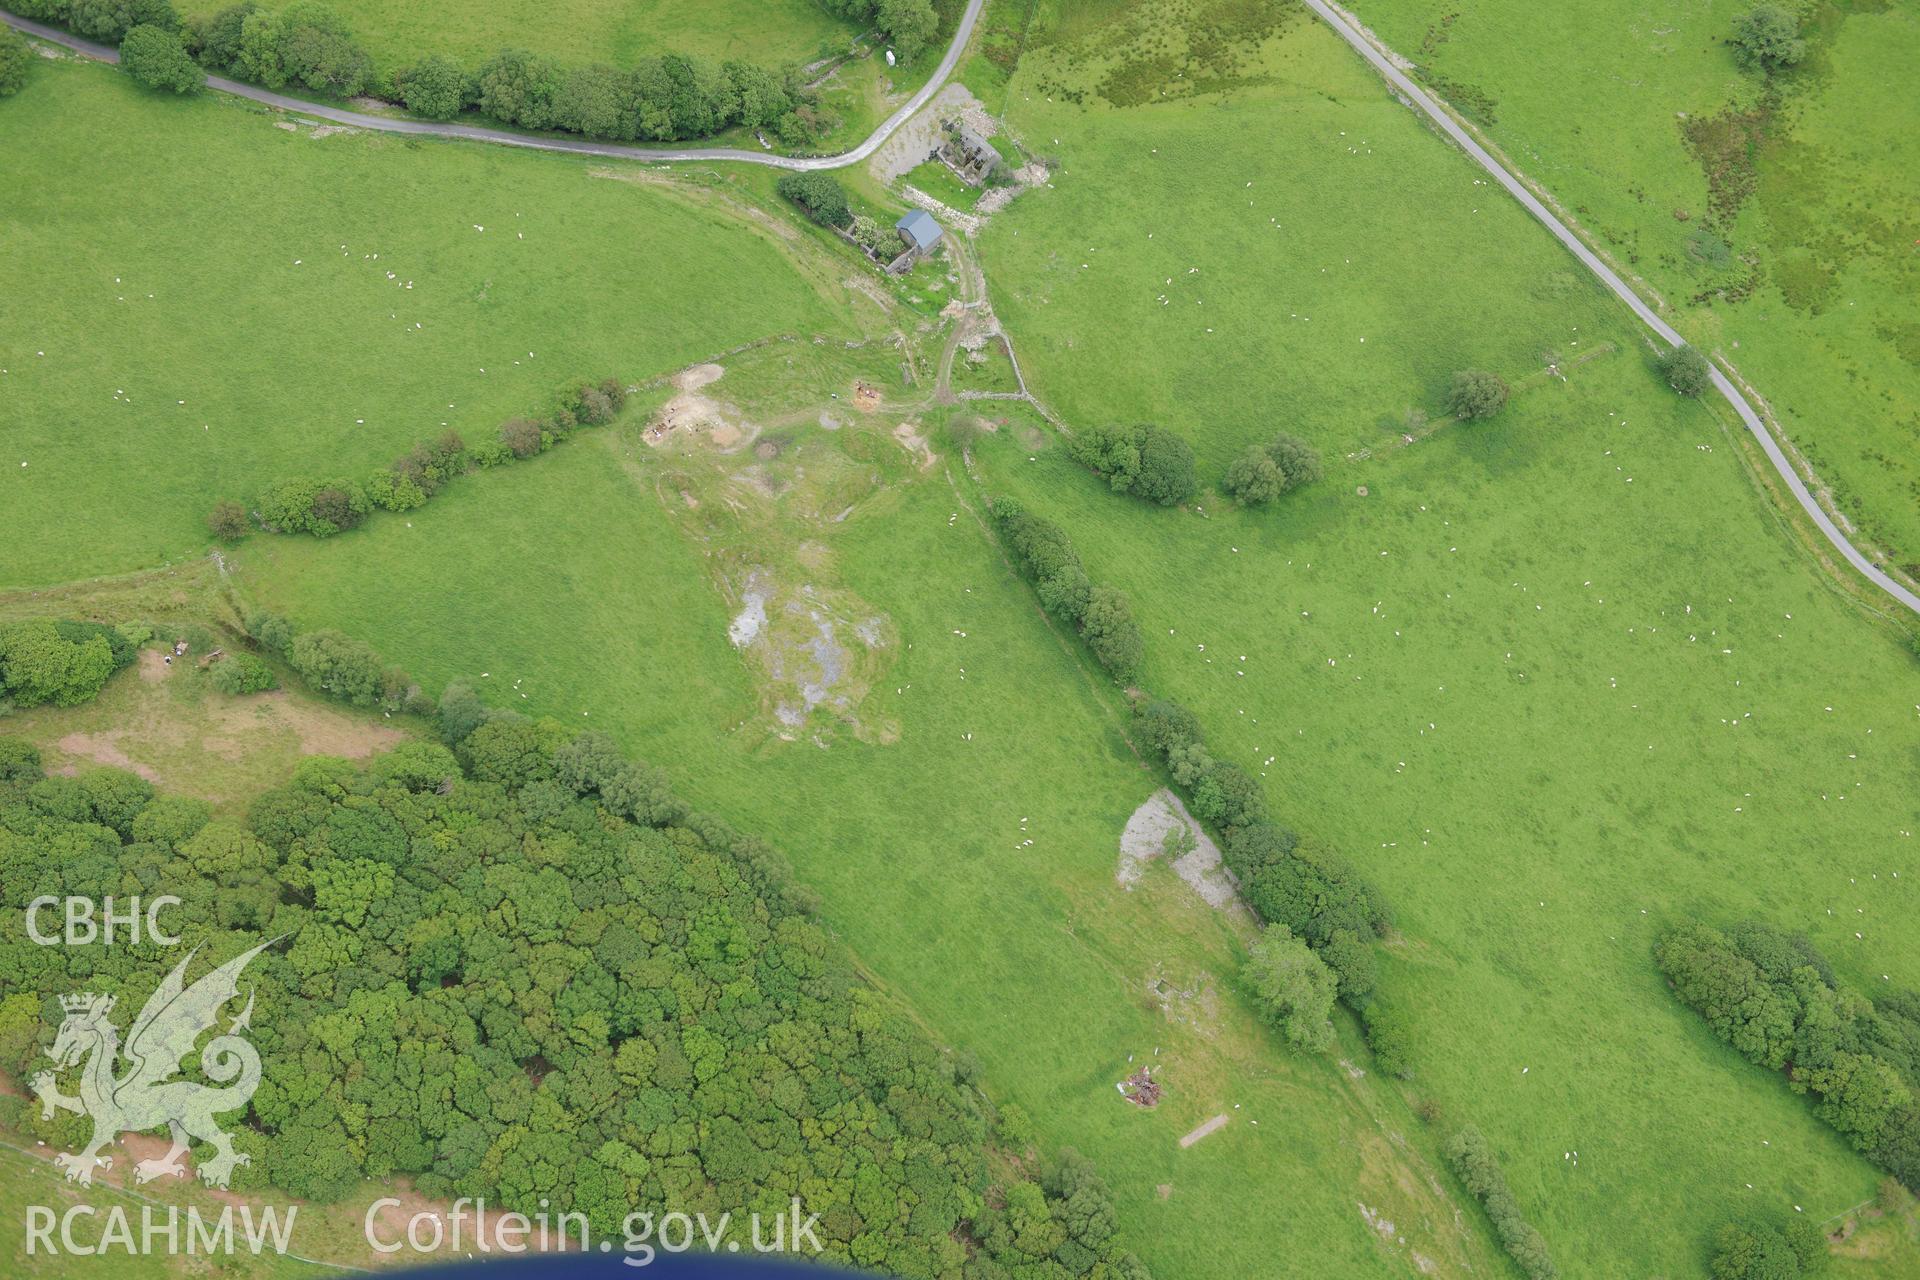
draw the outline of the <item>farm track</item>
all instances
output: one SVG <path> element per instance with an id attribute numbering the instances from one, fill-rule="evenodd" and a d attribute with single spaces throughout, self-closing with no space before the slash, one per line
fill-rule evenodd
<path id="1" fill-rule="evenodd" d="M 971 35 L 986 0 L 969 0 L 946 52 L 930 79 L 858 146 L 833 156 L 790 157 L 732 148 L 650 148 L 563 138 L 542 137 L 487 127 L 377 116 L 324 105 L 213 75 L 205 77 L 209 88 L 269 106 L 355 128 L 398 134 L 476 141 L 563 153 L 654 162 L 731 161 L 796 171 L 833 170 L 865 161 L 936 93 L 951 75 Z M 0 9 L 0 20 L 36 38 L 65 47 L 88 58 L 111 64 L 119 63 L 117 50 Z"/>
<path id="2" fill-rule="evenodd" d="M 1466 128 L 1400 70 L 1396 56 L 1364 34 L 1348 16 L 1326 0 L 1303 1 L 1378 72 L 1398 95 L 1429 118 L 1488 173 L 1670 347 L 1684 345 L 1684 338 L 1668 323 L 1594 251 L 1535 196 L 1526 184 L 1476 140 Z M 1820 505 L 1755 408 L 1716 363 L 1710 368 L 1713 385 L 1749 429 L 1803 511 L 1836 550 L 1865 577 L 1908 609 L 1920 614 L 1920 597 L 1887 574 L 1856 548 L 1825 508 Z"/>

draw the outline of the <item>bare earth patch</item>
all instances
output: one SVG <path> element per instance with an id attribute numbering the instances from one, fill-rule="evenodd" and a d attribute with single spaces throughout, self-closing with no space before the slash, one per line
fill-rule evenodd
<path id="1" fill-rule="evenodd" d="M 1179 1146 L 1183 1149 L 1189 1148 L 1229 1124 L 1229 1116 L 1223 1113 L 1213 1117 L 1197 1127 L 1179 1139 Z"/>
<path id="2" fill-rule="evenodd" d="M 937 456 L 932 450 L 918 423 L 902 422 L 893 429 L 892 436 L 908 453 L 916 458 L 916 464 L 921 471 L 931 470 L 937 461 Z"/>
<path id="3" fill-rule="evenodd" d="M 700 364 L 676 373 L 670 381 L 678 393 L 662 406 L 653 422 L 642 433 L 647 445 L 657 448 L 664 446 L 676 435 L 683 435 L 723 452 L 734 451 L 757 436 L 758 428 L 739 420 L 738 414 L 700 390 L 721 378 L 726 370 L 718 364 Z"/>
<path id="4" fill-rule="evenodd" d="M 962 84 L 956 81 L 946 85 L 918 112 L 898 129 L 875 153 L 869 163 L 870 172 L 884 184 L 904 176 L 925 161 L 940 143 L 943 136 L 941 121 L 954 117 L 983 137 L 993 135 L 998 127 L 983 104 Z"/>
<path id="5" fill-rule="evenodd" d="M 15 730 L 41 747 L 49 771 L 70 775 L 98 765 L 125 770 L 167 790 L 209 801 L 217 807 L 240 802 L 264 786 L 279 781 L 301 756 L 323 754 L 362 760 L 399 744 L 405 734 L 378 716 L 348 711 L 285 690 L 234 698 L 203 687 L 204 675 L 179 658 L 169 667 L 150 649 L 140 656 L 140 678 L 117 676 L 94 702 L 75 708 L 40 708 L 19 716 Z"/>
<path id="6" fill-rule="evenodd" d="M 162 777 L 158 771 L 129 757 L 117 743 L 126 735 L 124 730 L 113 730 L 95 734 L 73 733 L 59 739 L 57 747 L 61 752 L 86 759 L 98 764 L 133 772 L 150 783 L 159 783 Z M 59 772 L 70 774 L 78 771 L 76 766 L 68 766 Z"/>
<path id="7" fill-rule="evenodd" d="M 1115 879 L 1129 891 L 1144 873 L 1146 864 L 1165 854 L 1172 854 L 1174 870 L 1208 905 L 1218 909 L 1246 910 L 1237 902 L 1238 886 L 1231 872 L 1224 866 L 1219 849 L 1176 795 L 1164 788 L 1156 792 L 1131 815 L 1120 838 L 1120 856 Z"/>
<path id="8" fill-rule="evenodd" d="M 860 704 L 897 646 L 891 621 L 846 589 L 807 583 L 792 585 L 765 567 L 754 567 L 728 593 L 738 605 L 728 627 L 728 639 L 755 671 L 762 691 L 762 701 L 778 737 L 794 741 L 806 734 L 818 711 L 827 721 L 845 724 L 861 739 L 889 740 L 895 731 L 889 723 L 868 724 L 859 713 Z M 822 746 L 819 723 L 811 734 Z"/>

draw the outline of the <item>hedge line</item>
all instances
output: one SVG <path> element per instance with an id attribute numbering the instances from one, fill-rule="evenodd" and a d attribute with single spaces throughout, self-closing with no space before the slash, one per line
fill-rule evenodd
<path id="1" fill-rule="evenodd" d="M 568 66 L 522 49 L 503 49 L 471 72 L 432 52 L 399 69 L 380 70 L 338 14 L 318 0 L 296 0 L 276 10 L 245 1 L 184 21 L 169 0 L 13 0 L 11 8 L 23 16 L 66 27 L 82 37 L 118 45 L 135 35 L 127 69 L 147 84 L 182 91 L 198 87 L 197 77 L 181 74 L 183 53 L 208 71 L 279 90 L 302 89 L 335 99 L 367 95 L 396 103 L 423 117 L 446 120 L 470 110 L 524 129 L 568 132 L 625 142 L 686 140 L 707 137 L 734 126 L 772 129 L 786 146 L 799 147 L 811 142 L 821 127 L 797 69 L 773 70 L 734 59 L 717 64 L 677 52 L 645 57 L 621 69 L 599 64 Z M 917 5 L 932 13 L 927 0 L 899 0 L 885 12 Z"/>
<path id="2" fill-rule="evenodd" d="M 1858 1150 L 1910 1189 L 1920 1189 L 1920 994 L 1893 989 L 1872 1000 L 1839 985 L 1833 969 L 1805 937 L 1756 922 L 1739 923 L 1722 932 L 1697 923 L 1673 929 L 1657 945 L 1654 958 L 1679 998 L 1705 1017 L 1713 1032 L 1753 1063 L 1785 1074 L 1794 1091 L 1814 1097 L 1817 1115 L 1840 1132 Z"/>
<path id="3" fill-rule="evenodd" d="M 449 430 L 432 440 L 420 442 L 385 468 L 377 469 L 364 481 L 347 478 L 301 478 L 276 482 L 261 495 L 252 511 L 235 500 L 221 500 L 210 511 L 206 521 L 214 535 L 231 540 L 247 535 L 256 523 L 267 531 L 327 537 L 359 526 L 375 508 L 399 513 L 422 506 L 454 478 L 476 468 L 488 468 L 542 453 L 584 426 L 602 425 L 616 417 L 625 404 L 626 389 L 618 379 L 609 378 L 597 384 L 582 383 L 566 391 L 554 411 L 542 418 L 513 417 L 501 425 L 496 440 L 470 447 L 457 432 Z"/>
<path id="4" fill-rule="evenodd" d="M 1340 999 L 1361 1014 L 1382 1067 L 1399 1076 L 1409 1073 L 1403 1022 L 1373 1002 L 1378 970 L 1372 943 L 1387 932 L 1392 919 L 1381 893 L 1323 841 L 1301 837 L 1271 819 L 1259 781 L 1237 765 L 1213 757 L 1196 716 L 1176 702 L 1150 698 L 1136 705 L 1135 722 L 1139 737 L 1167 767 L 1195 816 L 1221 834 L 1223 857 L 1239 881 L 1243 897 L 1265 922 L 1284 925 L 1309 945 L 1336 975 Z"/>
<path id="5" fill-rule="evenodd" d="M 1125 596 L 1114 588 L 1093 585 L 1064 530 L 1052 522 L 1026 512 L 1016 501 L 1003 497 L 990 503 L 989 512 L 1012 550 L 1017 569 L 1036 589 L 1045 611 L 1077 629 L 1096 659 L 1117 680 L 1125 684 L 1136 672 L 1145 652 L 1144 640 Z"/>
<path id="6" fill-rule="evenodd" d="M 1383 896 L 1340 855 L 1320 841 L 1303 839 L 1270 818 L 1261 784 L 1242 767 L 1213 757 L 1196 716 L 1176 703 L 1148 697 L 1136 702 L 1136 725 L 1143 742 L 1165 764 L 1196 817 L 1221 834 L 1224 858 L 1239 880 L 1243 896 L 1265 922 L 1283 924 L 1313 949 L 1338 978 L 1340 999 L 1361 1015 L 1369 1043 L 1384 1070 L 1403 1077 L 1410 1073 L 1406 1025 L 1399 1014 L 1372 999 L 1378 973 L 1373 945 L 1392 923 Z M 1017 501 L 999 496 L 987 504 L 994 524 L 1008 543 L 1017 569 L 1034 587 L 1045 611 L 1076 628 L 1102 666 L 1123 683 L 1134 677 L 1145 654 L 1145 641 L 1123 593 L 1092 583 L 1066 532 L 1057 524 L 1025 511 Z"/>
<path id="7" fill-rule="evenodd" d="M 331 628 L 304 632 L 283 616 L 257 609 L 245 621 L 247 635 L 254 643 L 284 659 L 311 691 L 357 707 L 430 716 L 438 712 L 436 704 L 404 670 L 389 664 L 368 644 Z M 250 667 L 244 670 L 245 683 L 254 683 L 263 678 Z M 264 678 L 271 680 L 271 670 L 264 670 Z M 240 655 L 257 664 L 250 655 Z M 228 665 L 224 660 L 215 670 Z"/>
<path id="8" fill-rule="evenodd" d="M 1451 1167 L 1486 1210 L 1506 1251 L 1531 1280 L 1553 1280 L 1559 1274 L 1538 1231 L 1526 1220 L 1485 1137 L 1474 1126 L 1466 1126 L 1447 1143 L 1443 1153 Z"/>

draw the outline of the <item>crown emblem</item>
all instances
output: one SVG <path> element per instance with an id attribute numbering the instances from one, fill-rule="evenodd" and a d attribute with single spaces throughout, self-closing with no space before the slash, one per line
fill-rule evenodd
<path id="1" fill-rule="evenodd" d="M 60 1003 L 63 1009 L 70 1013 L 87 1011 L 97 1008 L 102 1012 L 111 1007 L 114 998 L 110 996 L 103 996 L 88 992 L 61 996 Z"/>

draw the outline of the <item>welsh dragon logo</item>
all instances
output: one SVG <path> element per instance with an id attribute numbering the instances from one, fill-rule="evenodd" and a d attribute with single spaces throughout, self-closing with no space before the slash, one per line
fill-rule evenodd
<path id="1" fill-rule="evenodd" d="M 110 1017 L 116 998 L 89 993 L 61 997 L 64 1018 L 49 1056 L 56 1070 L 42 1070 L 31 1082 L 46 1119 L 58 1108 L 91 1117 L 94 1125 L 91 1139 L 79 1154 L 61 1153 L 54 1158 L 68 1180 L 90 1185 L 94 1169 L 111 1169 L 112 1157 L 98 1154 L 120 1134 L 168 1127 L 172 1146 L 162 1157 L 137 1163 L 135 1180 L 144 1183 L 167 1174 L 186 1176 L 181 1162 L 190 1138 L 214 1146 L 216 1155 L 198 1162 L 198 1176 L 211 1187 L 227 1188 L 235 1167 L 251 1162 L 212 1117 L 244 1107 L 262 1079 L 258 1051 L 240 1034 L 251 1022 L 253 994 L 225 1032 L 214 1037 L 200 1053 L 200 1068 L 213 1085 L 173 1078 L 203 1033 L 216 1026 L 223 1006 L 237 995 L 240 972 L 271 940 L 234 958 L 187 987 L 183 979 L 197 947 L 170 972 L 135 1017 L 123 1047 Z M 55 1075 L 82 1063 L 77 1098 L 60 1094 Z M 115 1074 L 121 1058 L 128 1064 L 123 1074 Z"/>

